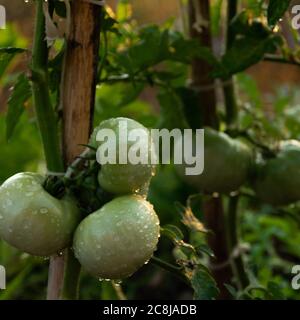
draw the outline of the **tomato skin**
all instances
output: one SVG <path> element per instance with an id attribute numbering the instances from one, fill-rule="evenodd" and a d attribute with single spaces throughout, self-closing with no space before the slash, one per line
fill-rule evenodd
<path id="1" fill-rule="evenodd" d="M 129 163 L 125 164 L 120 164 L 118 160 L 119 152 L 119 145 L 123 145 L 127 144 L 128 151 L 133 144 L 135 143 L 130 141 L 125 137 L 121 136 L 119 140 L 119 124 L 121 121 L 125 121 L 129 132 L 134 129 L 144 130 L 146 133 L 149 147 L 148 150 L 149 164 L 150 162 L 150 152 L 154 147 L 147 128 L 146 128 L 139 123 L 131 119 L 121 117 L 106 120 L 102 122 L 94 131 L 91 137 L 90 142 L 91 145 L 97 148 L 102 145 L 102 142 L 97 142 L 96 139 L 97 134 L 100 129 L 112 129 L 116 134 L 117 139 L 116 143 L 117 151 L 117 164 L 112 164 L 108 163 L 101 166 L 98 178 L 99 183 L 103 189 L 114 194 L 120 195 L 125 194 L 139 193 L 141 189 L 144 189 L 146 185 L 148 185 L 151 178 L 155 173 L 155 165 L 148 164 L 133 164 Z"/>
<path id="2" fill-rule="evenodd" d="M 154 210 L 152 205 L 141 197 L 136 195 L 129 195 L 116 198 L 102 207 L 102 208 L 85 218 L 76 230 L 73 243 L 75 255 L 83 267 L 91 274 L 99 278 L 106 279 L 121 279 L 131 275 L 150 259 L 156 248 L 158 242 L 160 229 L 159 224 L 159 220 Z"/>
<path id="3" fill-rule="evenodd" d="M 191 176 L 186 176 L 184 170 L 187 167 L 184 165 L 180 166 L 176 166 L 177 171 L 182 178 L 189 184 L 201 191 L 212 193 L 214 192 L 227 193 L 237 190 L 247 179 L 252 166 L 254 157 L 252 152 L 248 145 L 237 139 L 233 139 L 226 134 L 222 133 L 210 128 L 205 128 L 204 137 L 204 169 L 203 174 Z"/>
<path id="4" fill-rule="evenodd" d="M 300 200 L 300 141 L 288 140 L 280 143 L 280 150 L 276 157 L 266 161 L 266 163 L 258 164 L 255 185 L 255 189 L 258 196 L 261 200 L 272 205 L 286 205 Z"/>
<path id="5" fill-rule="evenodd" d="M 0 237 L 13 246 L 20 250 L 33 255 L 40 256 L 49 256 L 58 252 L 70 245 L 72 238 L 72 234 L 78 223 L 80 218 L 79 211 L 73 200 L 67 196 L 60 200 L 56 199 L 43 189 L 42 185 L 44 180 L 42 176 L 38 174 L 25 172 L 14 175 L 4 182 L 0 188 Z"/>

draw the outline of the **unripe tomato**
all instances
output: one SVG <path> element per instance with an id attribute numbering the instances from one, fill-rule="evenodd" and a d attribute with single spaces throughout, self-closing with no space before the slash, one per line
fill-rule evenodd
<path id="1" fill-rule="evenodd" d="M 187 165 L 176 165 L 177 170 L 187 183 L 195 187 L 199 190 L 212 193 L 213 192 L 217 192 L 226 193 L 237 190 L 247 179 L 253 160 L 253 155 L 251 149 L 246 144 L 239 140 L 233 139 L 226 134 L 217 131 L 210 128 L 205 128 L 204 137 L 204 170 L 202 174 L 186 176 L 184 171 Z"/>
<path id="2" fill-rule="evenodd" d="M 65 197 L 61 200 L 56 199 L 43 189 L 42 185 L 44 180 L 41 175 L 34 173 L 20 173 L 11 177 L 3 183 L 0 189 L 0 237 L 16 248 L 30 254 L 40 256 L 48 256 L 57 253 L 69 245 L 72 239 L 72 234 L 74 230 L 79 222 L 79 211 L 74 202 L 70 198 Z"/>
<path id="3" fill-rule="evenodd" d="M 255 182 L 255 187 L 258 197 L 267 203 L 274 205 L 286 205 L 296 201 L 300 200 L 300 141 L 291 140 L 280 143 L 280 150 L 276 157 L 266 161 L 265 163 L 258 165 L 256 181 Z"/>
<path id="4" fill-rule="evenodd" d="M 151 178 L 154 174 L 155 170 L 155 166 L 150 164 L 151 157 L 150 155 L 154 148 L 148 129 L 143 126 L 139 123 L 131 119 L 125 118 L 114 118 L 103 121 L 94 131 L 91 137 L 90 142 L 91 145 L 97 148 L 106 142 L 97 142 L 96 139 L 97 134 L 100 129 L 111 129 L 116 135 L 116 164 L 107 163 L 102 165 L 98 177 L 99 183 L 104 190 L 116 194 L 138 193 L 148 185 Z M 122 121 L 126 123 L 128 130 L 128 135 L 131 130 L 139 129 L 145 132 L 144 144 L 148 146 L 147 152 L 148 160 L 145 164 L 140 163 L 136 164 L 128 163 L 122 165 L 119 161 L 119 145 L 125 146 L 127 144 L 128 151 L 136 142 L 129 141 L 127 136 L 121 135 L 119 138 L 119 123 Z M 108 144 L 110 148 L 114 147 L 114 143 Z"/>
<path id="5" fill-rule="evenodd" d="M 160 229 L 159 224 L 159 220 L 154 210 L 152 205 L 141 197 L 136 195 L 129 195 L 116 198 L 94 213 L 86 217 L 80 224 L 75 233 L 73 244 L 75 255 L 85 269 L 94 276 L 105 279 L 121 279 L 129 276 L 136 271 L 151 258 L 158 242 Z"/>

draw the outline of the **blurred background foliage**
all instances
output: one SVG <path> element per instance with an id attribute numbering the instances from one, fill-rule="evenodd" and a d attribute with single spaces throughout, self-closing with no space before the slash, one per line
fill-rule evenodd
<path id="1" fill-rule="evenodd" d="M 145 42 L 135 47 L 135 52 L 128 53 L 139 57 L 139 64 L 132 66 L 139 70 L 154 65 L 158 65 L 157 69 L 152 69 L 149 78 L 138 79 L 133 84 L 129 81 L 116 81 L 106 78 L 108 71 L 102 70 L 101 78 L 106 80 L 96 88 L 95 124 L 110 117 L 123 116 L 134 118 L 149 127 L 160 126 L 160 112 L 166 112 L 169 101 L 163 98 L 165 90 L 158 82 L 168 80 L 174 88 L 180 87 L 186 83 L 188 71 L 187 65 L 178 62 L 182 57 L 172 57 L 162 68 L 159 60 L 163 53 L 155 58 L 153 54 L 163 49 L 162 36 L 164 30 L 168 30 L 169 40 L 180 45 L 180 37 L 176 31 L 186 32 L 185 19 L 183 9 L 186 1 L 176 0 L 108 1 L 109 11 L 121 23 L 117 27 L 121 35 L 109 33 L 109 52 L 100 51 L 100 56 L 110 62 L 111 71 L 116 63 L 122 64 L 126 72 L 130 67 L 124 55 L 122 61 L 116 61 L 116 51 L 136 43 L 140 29 L 144 27 Z M 249 273 L 257 286 L 269 287 L 276 298 L 300 299 L 300 292 L 291 289 L 291 266 L 300 263 L 300 235 L 299 230 L 300 220 L 298 204 L 288 207 L 284 212 L 244 197 L 241 206 L 241 236 Z M 266 139 L 274 140 L 291 138 L 300 140 L 300 67 L 286 64 L 276 64 L 264 61 L 256 64 L 246 71 L 237 75 L 236 81 L 238 85 L 240 109 L 240 121 L 242 128 L 252 130 L 256 139 L 266 143 Z M 26 67 L 26 54 L 14 60 L 0 83 L 0 183 L 13 174 L 22 171 L 35 171 L 44 172 L 45 168 L 41 145 L 34 115 L 30 100 L 24 105 L 28 112 L 23 113 L 10 140 L 6 141 L 5 114 L 10 87 L 17 74 Z M 42 299 L 45 295 L 48 263 L 47 259 L 34 258 L 19 252 L 0 240 L 0 263 L 7 268 L 8 284 L 7 290 L 0 292 L 0 299 Z M 122 289 L 128 299 L 165 298 L 183 299 L 192 297 L 192 292 L 189 287 L 166 272 L 149 263 L 136 274 L 122 283 Z M 162 166 L 151 184 L 149 199 L 154 205 L 163 224 L 172 224 L 182 227 L 181 218 L 175 207 L 176 202 L 186 203 L 188 196 L 196 192 L 179 180 L 171 166 Z M 31 45 L 33 24 L 33 5 L 19 0 L 5 0 L 1 2 L 7 9 L 8 24 L 6 30 L 0 30 L 0 47 L 12 46 L 25 48 Z M 82 275 L 81 299 L 117 299 L 122 295 L 121 288 L 109 282 L 101 282 L 84 274 Z M 215 52 L 218 56 L 222 50 L 222 37 L 224 32 L 221 21 L 223 13 L 222 0 L 213 0 L 212 21 L 212 28 Z M 174 253 L 172 242 L 163 238 L 158 249 L 158 255 L 170 262 Z M 243 0 L 245 7 L 252 11 L 254 16 L 260 16 L 262 1 L 254 0 Z M 193 242 L 200 244 L 204 242 L 203 236 L 189 234 L 185 229 L 185 235 Z M 287 37 L 293 47 L 297 44 L 298 34 Z M 258 290 L 253 294 L 258 298 L 266 297 Z M 180 102 L 177 107 L 173 99 L 172 104 L 180 113 Z M 223 101 L 219 99 L 219 110 L 223 109 Z M 285 25 L 282 32 L 287 32 Z M 197 212 L 199 219 L 202 212 Z M 158 85 L 151 85 L 156 81 Z"/>

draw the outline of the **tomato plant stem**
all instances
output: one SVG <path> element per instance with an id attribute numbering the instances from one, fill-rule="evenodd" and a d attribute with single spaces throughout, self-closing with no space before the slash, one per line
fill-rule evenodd
<path id="1" fill-rule="evenodd" d="M 239 196 L 237 195 L 229 198 L 229 201 L 227 217 L 228 240 L 231 251 L 232 257 L 231 263 L 238 283 L 239 290 L 245 289 L 249 284 L 249 280 L 245 270 L 242 254 L 239 249 L 239 242 L 238 237 L 239 239 L 238 228 L 238 206 Z"/>
<path id="2" fill-rule="evenodd" d="M 213 127 L 218 129 L 219 125 L 219 120 L 217 115 L 216 102 L 216 97 L 214 87 L 214 80 L 211 76 L 212 66 L 202 59 L 196 58 L 192 60 L 191 77 L 191 86 L 196 89 L 206 86 L 211 86 L 211 90 L 199 91 L 197 99 L 199 102 L 199 110 L 200 116 L 198 119 L 197 128 L 201 128 L 204 125 Z M 200 43 L 210 48 L 212 47 L 211 33 L 208 25 L 202 26 L 200 31 L 196 26 L 201 18 L 209 23 L 210 19 L 210 2 L 207 0 L 189 0 L 189 20 L 190 34 L 191 38 L 199 40 Z M 197 117 L 196 113 L 195 117 Z"/>
<path id="3" fill-rule="evenodd" d="M 61 294 L 61 298 L 67 300 L 74 300 L 78 299 L 79 293 L 79 279 L 80 275 L 81 267 L 78 261 L 75 257 L 71 249 L 68 249 L 65 253 L 65 269 L 63 282 L 63 286 Z"/>
<path id="4" fill-rule="evenodd" d="M 232 252 L 238 248 L 238 225 L 237 221 L 238 217 L 238 196 L 234 196 L 229 198 L 229 206 L 227 216 L 227 230 L 229 243 L 229 247 Z M 237 126 L 238 114 L 238 107 L 235 89 L 234 80 L 232 76 L 229 83 L 229 84 L 223 87 L 223 91 L 225 100 L 226 117 L 226 121 L 228 126 Z M 240 252 L 238 252 L 237 256 L 232 257 L 232 267 L 238 282 L 239 289 L 245 288 L 249 283 L 247 275 L 245 271 L 243 260 Z M 227 50 L 230 48 L 234 40 L 234 36 L 231 31 L 230 24 L 232 20 L 236 15 L 238 10 L 238 0 L 227 0 L 227 37 L 226 42 Z"/>
<path id="5" fill-rule="evenodd" d="M 205 61 L 201 59 L 194 59 L 192 63 L 192 69 L 191 74 L 193 87 L 200 88 L 203 86 L 212 86 L 213 90 L 204 91 L 199 94 L 198 101 L 198 107 L 202 116 L 196 128 L 200 128 L 204 125 L 213 127 L 218 130 L 219 128 L 219 121 L 217 113 L 217 109 L 216 94 L 214 88 L 214 81 L 211 77 L 211 66 Z M 222 197 L 205 199 L 203 206 L 205 225 L 208 229 L 213 231 L 211 235 L 207 237 L 208 244 L 216 256 L 216 260 L 212 259 L 211 263 L 214 264 L 216 262 L 221 265 L 226 262 L 229 258 L 226 242 L 226 231 L 224 225 L 224 214 Z M 198 40 L 201 44 L 211 48 L 212 46 L 212 39 L 209 24 L 205 26 L 201 26 L 201 31 L 195 27 L 201 16 L 204 21 L 210 22 L 210 0 L 189 0 L 189 21 L 191 37 Z M 229 283 L 232 276 L 231 268 L 227 265 L 223 268 L 212 270 L 213 275 L 220 290 L 219 299 L 230 299 L 230 295 L 223 283 Z"/>
<path id="6" fill-rule="evenodd" d="M 32 72 L 32 84 L 33 100 L 37 117 L 38 124 L 41 135 L 46 161 L 47 167 L 49 171 L 60 172 L 64 172 L 64 167 L 60 147 L 60 143 L 57 124 L 57 121 L 54 110 L 52 106 L 48 85 L 48 51 L 45 32 L 45 19 L 43 11 L 44 0 L 36 0 L 36 8 L 35 27 L 32 58 L 31 68 Z M 47 299 L 58 299 L 60 291 L 60 284 L 62 280 L 63 268 L 63 262 L 62 257 L 50 257 L 50 260 Z"/>
<path id="7" fill-rule="evenodd" d="M 234 81 L 232 76 L 226 86 L 223 86 L 223 90 L 225 103 L 226 115 L 226 122 L 228 126 L 231 126 L 237 123 L 236 122 L 238 113 L 237 99 L 236 101 Z M 238 0 L 227 0 L 227 26 L 226 51 L 230 48 L 234 40 L 234 36 L 231 31 L 230 26 L 231 21 L 237 13 L 238 4 Z"/>
<path id="8" fill-rule="evenodd" d="M 178 267 L 175 266 L 165 261 L 154 256 L 153 256 L 150 261 L 152 264 L 156 265 L 165 270 L 171 273 L 181 280 L 186 283 L 188 283 L 187 279 L 182 272 L 182 268 Z"/>
<path id="9" fill-rule="evenodd" d="M 43 0 L 36 0 L 36 15 L 35 30 L 31 68 L 32 72 L 32 81 L 33 99 L 41 136 L 48 170 L 59 172 L 63 172 L 64 168 L 61 155 L 59 138 L 57 125 L 57 121 L 54 110 L 52 106 L 48 86 L 48 71 L 47 67 L 48 59 L 48 53 L 47 44 L 45 40 L 45 20 L 43 12 Z"/>

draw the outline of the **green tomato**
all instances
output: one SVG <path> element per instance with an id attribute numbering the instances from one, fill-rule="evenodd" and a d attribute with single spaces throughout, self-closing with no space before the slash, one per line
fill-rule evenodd
<path id="1" fill-rule="evenodd" d="M 255 183 L 255 189 L 259 198 L 265 202 L 274 205 L 286 205 L 294 202 L 300 200 L 300 141 L 290 140 L 289 141 L 285 141 L 280 144 L 280 150 L 276 157 L 269 160 L 264 163 L 258 164 L 257 173 Z"/>
<path id="2" fill-rule="evenodd" d="M 143 126 L 139 123 L 131 119 L 125 118 L 113 118 L 103 121 L 94 131 L 90 140 L 90 145 L 91 145 L 97 148 L 106 143 L 106 147 L 108 142 L 97 142 L 96 139 L 97 134 L 100 129 L 111 129 L 116 135 L 116 164 L 107 163 L 102 165 L 98 178 L 99 183 L 104 190 L 116 194 L 120 194 L 139 193 L 141 189 L 145 189 L 155 172 L 155 166 L 150 164 L 150 155 L 152 150 L 154 150 L 154 146 L 149 133 L 148 129 Z M 140 163 L 136 164 L 126 163 L 128 164 L 121 164 L 119 160 L 119 145 L 123 146 L 127 145 L 127 152 L 136 142 L 129 141 L 128 137 L 121 135 L 119 138 L 119 125 L 121 121 L 125 122 L 128 129 L 128 134 L 131 130 L 138 129 L 145 131 L 145 137 L 148 148 L 148 157 L 149 161 L 145 164 Z M 108 148 L 114 148 L 114 143 L 108 144 Z"/>
<path id="3" fill-rule="evenodd" d="M 189 176 L 185 175 L 185 171 L 186 165 L 176 165 L 177 170 L 181 176 L 185 181 L 199 190 L 212 193 L 215 192 L 228 193 L 236 190 L 246 181 L 253 163 L 253 154 L 250 148 L 246 144 L 239 140 L 233 139 L 224 133 L 218 132 L 210 128 L 205 128 L 204 137 L 204 170 L 202 174 Z"/>
<path id="4" fill-rule="evenodd" d="M 129 195 L 116 198 L 102 207 L 102 208 L 85 218 L 76 230 L 73 243 L 75 255 L 85 269 L 91 274 L 99 278 L 106 279 L 121 279 L 129 276 L 136 271 L 151 258 L 158 242 L 160 229 L 159 220 L 151 204 L 138 195 Z"/>
<path id="5" fill-rule="evenodd" d="M 4 182 L 0 188 L 0 237 L 13 246 L 20 250 L 33 255 L 42 256 L 48 256 L 57 253 L 69 245 L 72 239 L 73 232 L 79 222 L 79 211 L 74 202 L 69 197 L 65 197 L 61 200 L 56 199 L 43 189 L 42 185 L 44 180 L 41 175 L 33 173 L 18 173 Z"/>

